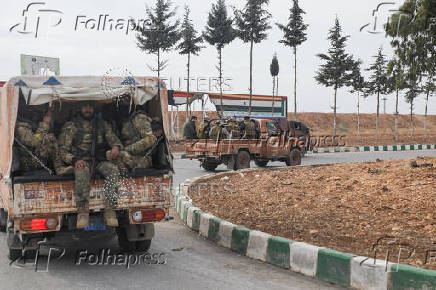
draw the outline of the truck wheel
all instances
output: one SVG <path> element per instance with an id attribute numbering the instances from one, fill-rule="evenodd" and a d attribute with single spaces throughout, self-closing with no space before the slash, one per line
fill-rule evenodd
<path id="1" fill-rule="evenodd" d="M 23 257 L 22 252 L 22 251 L 17 249 L 13 249 L 9 248 L 8 260 L 9 259 L 11 261 L 16 261 L 22 258 Z"/>
<path id="2" fill-rule="evenodd" d="M 136 249 L 136 241 L 129 241 L 127 238 L 127 234 L 125 228 L 121 227 L 118 227 L 116 230 L 117 234 L 119 247 L 122 252 L 125 253 L 131 253 L 135 251 Z"/>
<path id="3" fill-rule="evenodd" d="M 202 167 L 207 171 L 215 171 L 215 170 L 218 166 L 219 164 L 215 162 L 209 161 L 205 161 L 201 164 L 201 168 Z"/>
<path id="4" fill-rule="evenodd" d="M 235 170 L 250 168 L 250 164 L 251 158 L 250 154 L 246 151 L 239 151 L 236 158 L 235 165 Z"/>
<path id="5" fill-rule="evenodd" d="M 3 210 L 5 209 L 0 209 L 0 232 L 6 232 L 7 222 L 7 213 Z"/>
<path id="6" fill-rule="evenodd" d="M 269 162 L 269 160 L 256 160 L 254 161 L 257 166 L 260 167 L 266 167 Z"/>
<path id="7" fill-rule="evenodd" d="M 287 157 L 285 162 L 287 166 L 294 166 L 301 165 L 302 154 L 300 150 L 296 148 L 295 148 L 293 149 L 292 149 L 288 157 Z"/>
<path id="8" fill-rule="evenodd" d="M 148 252 L 150 248 L 151 244 L 151 240 L 144 240 L 142 241 L 137 241 L 136 244 L 136 250 L 139 252 Z"/>

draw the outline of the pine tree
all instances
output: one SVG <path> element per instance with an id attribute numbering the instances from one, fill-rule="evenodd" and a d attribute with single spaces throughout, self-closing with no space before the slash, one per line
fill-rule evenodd
<path id="1" fill-rule="evenodd" d="M 278 95 L 278 85 L 276 81 L 277 78 L 279 73 L 279 64 L 277 56 L 277 53 L 275 53 L 273 57 L 272 61 L 270 65 L 270 72 L 273 79 L 273 87 L 272 94 L 273 98 L 272 105 L 272 116 L 274 116 L 274 96 Z M 277 91 L 276 88 L 276 83 L 277 85 Z"/>
<path id="2" fill-rule="evenodd" d="M 298 0 L 293 0 L 293 6 L 290 11 L 289 21 L 287 25 L 275 24 L 282 30 L 284 35 L 282 40 L 278 41 L 281 43 L 293 49 L 294 59 L 294 118 L 297 119 L 297 47 L 307 40 L 306 32 L 308 25 L 304 24 L 302 14 L 306 13 L 299 7 Z"/>
<path id="3" fill-rule="evenodd" d="M 185 13 L 183 22 L 181 28 L 180 34 L 182 39 L 181 43 L 178 45 L 179 53 L 183 55 L 187 55 L 187 85 L 186 108 L 186 115 L 188 119 L 189 98 L 190 90 L 190 67 L 191 55 L 197 55 L 203 47 L 199 44 L 203 42 L 203 36 L 198 36 L 191 19 L 190 18 L 190 9 L 186 4 L 185 9 Z"/>
<path id="4" fill-rule="evenodd" d="M 352 71 L 352 76 L 348 86 L 351 88 L 350 92 L 353 93 L 357 93 L 357 135 L 360 136 L 360 95 L 363 94 L 366 86 L 366 83 L 364 78 L 361 73 L 361 66 L 362 62 L 360 59 L 354 63 Z"/>
<path id="5" fill-rule="evenodd" d="M 315 79 L 318 83 L 328 87 L 333 87 L 334 91 L 334 104 L 332 108 L 334 112 L 333 128 L 335 137 L 336 135 L 337 95 L 337 90 L 342 87 L 348 85 L 353 76 L 352 72 L 354 65 L 353 57 L 345 52 L 346 42 L 349 36 L 341 36 L 342 30 L 338 19 L 336 18 L 334 26 L 329 31 L 328 39 L 331 43 L 331 46 L 328 51 L 328 54 L 317 54 L 325 62 L 316 73 Z"/>
<path id="6" fill-rule="evenodd" d="M 233 28 L 233 19 L 229 17 L 228 18 L 226 5 L 224 0 L 218 0 L 217 4 L 213 4 L 210 12 L 209 12 L 207 25 L 203 34 L 204 39 L 211 45 L 216 47 L 218 52 L 218 56 L 219 64 L 217 68 L 219 73 L 219 82 L 221 102 L 221 116 L 223 116 L 223 91 L 222 87 L 223 83 L 223 74 L 222 51 L 224 46 L 232 42 L 235 38 L 236 34 Z"/>
<path id="7" fill-rule="evenodd" d="M 157 68 L 150 68 L 154 71 L 156 71 L 159 79 L 158 86 L 159 95 L 160 93 L 160 75 L 162 70 L 166 68 L 167 61 L 161 61 L 161 54 L 164 52 L 170 51 L 180 38 L 178 31 L 179 21 L 177 20 L 173 23 L 171 23 L 171 19 L 175 17 L 176 13 L 175 10 L 171 10 L 172 3 L 168 0 L 156 0 L 155 6 L 154 8 L 146 7 L 146 15 L 145 26 L 141 27 L 135 24 L 138 27 L 139 31 L 136 36 L 137 41 L 137 45 L 141 50 L 151 54 L 155 54 L 157 57 Z"/>
<path id="8" fill-rule="evenodd" d="M 384 95 L 389 92 L 389 88 L 387 72 L 387 62 L 383 53 L 383 51 L 381 47 L 378 51 L 377 56 L 374 56 L 375 62 L 366 70 L 372 72 L 372 74 L 369 78 L 369 80 L 367 83 L 367 96 L 375 94 L 377 97 L 376 123 L 376 136 L 379 137 L 379 127 L 380 95 Z"/>
<path id="9" fill-rule="evenodd" d="M 237 36 L 245 43 L 250 43 L 250 71 L 249 94 L 250 94 L 249 103 L 248 115 L 251 116 L 253 88 L 253 54 L 254 44 L 257 44 L 266 39 L 269 35 L 265 32 L 270 29 L 269 20 L 271 16 L 269 12 L 262 7 L 269 4 L 269 0 L 247 0 L 247 1 L 243 10 L 239 10 L 235 9 L 235 16 L 237 31 Z"/>

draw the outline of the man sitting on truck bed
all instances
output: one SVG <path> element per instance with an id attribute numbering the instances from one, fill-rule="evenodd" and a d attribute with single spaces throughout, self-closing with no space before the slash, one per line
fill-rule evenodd
<path id="1" fill-rule="evenodd" d="M 63 161 L 67 164 L 74 166 L 75 182 L 75 189 L 78 211 L 77 223 L 76 227 L 80 229 L 88 227 L 89 221 L 89 204 L 90 182 L 95 168 L 105 179 L 104 193 L 105 197 L 106 207 L 104 215 L 107 226 L 118 227 L 118 222 L 114 208 L 117 202 L 119 181 L 119 171 L 116 165 L 106 160 L 106 151 L 111 147 L 111 157 L 115 158 L 119 155 L 122 148 L 122 144 L 118 137 L 114 134 L 111 128 L 104 120 L 97 118 L 95 111 L 95 101 L 84 101 L 82 104 L 80 114 L 71 121 L 64 124 L 59 137 L 60 155 Z"/>
<path id="2" fill-rule="evenodd" d="M 158 122 L 154 121 L 147 115 L 145 111 L 140 108 L 131 114 L 130 113 L 130 97 L 123 97 L 118 109 L 122 122 L 120 137 L 125 149 L 116 158 L 112 158 L 112 154 L 107 151 L 107 159 L 113 162 L 124 174 L 129 170 L 139 168 L 143 168 L 145 169 L 153 167 L 151 151 L 163 134 L 162 126 L 158 126 Z"/>
<path id="3" fill-rule="evenodd" d="M 25 105 L 25 101 L 23 99 L 20 104 L 15 132 L 16 142 L 18 142 L 20 170 L 22 172 L 45 170 L 50 171 L 53 167 L 57 175 L 73 174 L 73 168 L 63 166 L 59 153 L 58 143 L 54 135 L 49 131 L 52 127 L 52 118 L 53 110 L 49 109 L 48 105 L 34 106 Z M 35 132 L 33 128 L 37 128 Z M 42 110 L 46 111 L 43 114 Z"/>

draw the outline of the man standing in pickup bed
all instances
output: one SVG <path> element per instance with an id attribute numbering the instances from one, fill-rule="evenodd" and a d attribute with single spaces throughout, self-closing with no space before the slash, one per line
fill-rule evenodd
<path id="1" fill-rule="evenodd" d="M 187 140 L 198 139 L 196 127 L 197 116 L 192 116 L 190 120 L 185 123 L 183 130 L 183 137 Z"/>
<path id="2" fill-rule="evenodd" d="M 114 134 L 110 126 L 103 120 L 96 117 L 94 101 L 87 101 L 82 103 L 80 114 L 70 122 L 65 123 L 59 136 L 60 156 L 65 163 L 74 166 L 76 199 L 78 210 L 77 225 L 76 227 L 80 229 L 85 228 L 89 225 L 89 204 L 90 182 L 94 171 L 93 164 L 97 172 L 104 176 L 105 180 L 104 192 L 106 205 L 104 216 L 107 226 L 118 227 L 118 222 L 114 208 L 117 205 L 119 181 L 119 171 L 116 165 L 106 160 L 106 150 L 111 147 L 111 157 L 115 159 L 119 156 L 122 144 L 118 137 Z"/>
<path id="3" fill-rule="evenodd" d="M 34 108 L 32 110 L 31 106 L 23 105 L 19 110 L 18 118 L 16 126 L 15 135 L 18 141 L 22 143 L 35 157 L 32 156 L 23 148 L 19 147 L 20 153 L 20 170 L 24 172 L 40 170 L 44 170 L 40 162 L 48 167 L 53 167 L 57 175 L 73 174 L 73 167 L 64 167 L 60 158 L 59 153 L 57 140 L 53 134 L 49 133 L 52 125 L 52 117 L 53 111 L 46 106 L 47 108 L 41 123 L 38 119 L 42 117 L 43 113 Z M 36 156 L 39 160 L 36 160 Z"/>

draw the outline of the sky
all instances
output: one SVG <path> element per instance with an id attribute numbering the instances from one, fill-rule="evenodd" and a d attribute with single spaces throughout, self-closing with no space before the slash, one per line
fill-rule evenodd
<path id="1" fill-rule="evenodd" d="M 78 0 L 74 1 L 60 0 L 37 0 L 41 2 L 16 0 L 12 1 L 1 0 L 2 14 L 0 21 L 0 80 L 7 80 L 13 76 L 20 74 L 20 54 L 55 57 L 60 59 L 60 70 L 62 75 L 104 75 L 112 71 L 126 71 L 134 75 L 155 75 L 150 69 L 156 62 L 156 57 L 141 51 L 137 48 L 134 32 L 126 30 L 128 19 L 145 19 L 145 5 L 154 6 L 154 0 L 109 1 L 105 0 Z M 390 0 L 396 5 L 382 5 L 373 16 L 373 12 L 379 4 L 387 1 L 375 0 L 301 0 L 300 5 L 305 12 L 304 20 L 309 26 L 307 32 L 308 40 L 298 48 L 298 64 L 297 105 L 300 112 L 331 112 L 333 103 L 333 89 L 324 87 L 316 83 L 314 76 L 322 62 L 316 55 L 327 51 L 329 44 L 327 37 L 328 30 L 334 25 L 335 16 L 339 18 L 344 34 L 349 36 L 347 52 L 363 61 L 363 68 L 368 68 L 373 61 L 377 50 L 381 47 L 388 58 L 393 57 L 389 40 L 382 31 L 382 24 L 386 22 L 390 14 L 389 10 L 396 9 L 401 5 L 402 0 Z M 272 81 L 269 69 L 273 54 L 277 53 L 280 67 L 279 82 L 279 95 L 289 97 L 289 112 L 293 107 L 293 57 L 291 49 L 279 43 L 282 33 L 274 23 L 287 23 L 292 0 L 271 0 L 268 9 L 272 16 L 268 39 L 254 46 L 254 68 L 253 93 L 270 95 L 272 91 Z M 236 40 L 223 49 L 224 75 L 228 80 L 228 93 L 248 93 L 249 81 L 249 44 Z M 215 48 L 205 44 L 205 48 L 196 56 L 192 58 L 191 69 L 191 90 L 214 90 L 213 85 L 210 89 L 207 81 L 217 77 L 217 53 Z M 197 1 L 173 0 L 173 6 L 177 8 L 177 17 L 182 18 L 185 5 L 189 5 L 194 25 L 198 31 L 203 31 L 207 21 L 207 15 L 215 1 L 207 0 Z M 183 83 L 181 89 L 185 88 L 184 79 L 186 75 L 186 58 L 173 51 L 164 54 L 164 59 L 168 60 L 168 66 L 162 74 L 167 80 L 167 85 L 174 89 L 179 89 L 179 82 Z M 338 90 L 338 113 L 356 112 L 357 96 L 348 92 L 347 87 Z M 361 100 L 361 112 L 373 114 L 376 110 L 376 96 L 370 96 Z M 423 115 L 425 105 L 424 96 L 420 96 L 415 105 L 415 113 Z M 241 0 L 227 0 L 229 14 L 233 15 L 231 7 L 242 8 L 245 2 Z M 390 94 L 386 103 L 386 113 L 394 112 L 395 97 Z M 409 106 L 400 95 L 400 114 L 408 114 Z M 436 114 L 435 98 L 431 98 L 429 106 L 429 114 Z M 24 14 L 27 18 L 27 24 L 25 28 L 23 12 L 30 3 L 34 3 Z M 117 29 L 113 26 L 111 31 L 109 19 L 114 19 L 112 23 L 118 24 Z M 98 15 L 107 15 L 105 30 L 102 30 L 104 17 Z M 96 30 L 100 19 L 100 29 Z M 370 74 L 364 70 L 364 75 Z"/>

